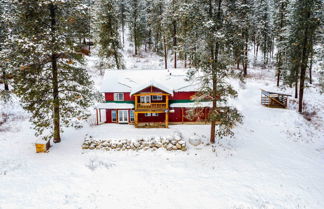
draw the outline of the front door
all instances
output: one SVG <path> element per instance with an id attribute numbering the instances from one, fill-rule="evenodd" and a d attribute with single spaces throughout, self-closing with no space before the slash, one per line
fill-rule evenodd
<path id="1" fill-rule="evenodd" d="M 128 110 L 118 110 L 118 122 L 121 123 L 128 123 Z"/>

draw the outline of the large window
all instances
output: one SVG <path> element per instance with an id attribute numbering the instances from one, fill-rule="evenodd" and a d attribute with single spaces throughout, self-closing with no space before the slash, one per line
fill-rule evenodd
<path id="1" fill-rule="evenodd" d="M 117 122 L 117 112 L 114 110 L 112 110 L 111 112 L 111 116 L 112 120 L 111 118 L 112 122 Z"/>
<path id="2" fill-rule="evenodd" d="M 152 98 L 153 101 L 162 101 L 163 98 L 162 95 L 153 95 Z"/>
<path id="3" fill-rule="evenodd" d="M 141 96 L 140 98 L 140 102 L 143 103 L 151 103 L 151 96 Z"/>
<path id="4" fill-rule="evenodd" d="M 130 121 L 133 122 L 134 122 L 134 110 L 130 110 Z"/>
<path id="5" fill-rule="evenodd" d="M 114 93 L 114 101 L 124 101 L 124 93 Z"/>
<path id="6" fill-rule="evenodd" d="M 118 122 L 121 123 L 128 123 L 128 110 L 118 110 Z"/>

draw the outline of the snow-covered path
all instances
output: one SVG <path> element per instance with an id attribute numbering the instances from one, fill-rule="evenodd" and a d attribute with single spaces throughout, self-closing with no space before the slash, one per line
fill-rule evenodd
<path id="1" fill-rule="evenodd" d="M 195 133 L 208 136 L 209 126 L 197 125 L 172 126 L 168 129 L 137 129 L 127 125 L 104 125 L 96 127 L 87 127 L 78 130 L 68 129 L 64 132 L 62 143 L 53 146 L 48 154 L 35 154 L 34 149 L 34 137 L 27 121 L 21 121 L 8 132 L 0 132 L 0 209 L 44 208 L 57 209 L 73 208 L 93 209 L 98 208 L 139 209 L 152 208 L 175 209 L 184 208 L 189 209 L 204 208 L 221 209 L 293 209 L 300 208 L 319 209 L 324 208 L 324 133 L 316 129 L 293 110 L 271 109 L 263 107 L 259 104 L 260 88 L 269 88 L 258 81 L 248 80 L 245 88 L 240 89 L 238 98 L 235 103 L 245 116 L 244 124 L 235 128 L 236 136 L 232 139 L 222 139 L 213 153 L 210 146 L 191 147 L 187 152 L 169 152 L 162 150 L 154 152 L 142 151 L 138 152 L 128 151 L 124 152 L 82 151 L 80 147 L 86 132 L 97 138 L 135 138 L 140 136 L 165 135 L 171 134 L 175 131 L 181 131 L 186 138 Z"/>

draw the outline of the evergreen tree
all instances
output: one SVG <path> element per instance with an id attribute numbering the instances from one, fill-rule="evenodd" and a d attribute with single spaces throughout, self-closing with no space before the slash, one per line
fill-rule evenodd
<path id="1" fill-rule="evenodd" d="M 83 62 L 83 57 L 80 51 L 82 46 L 80 42 L 80 37 L 84 37 L 85 34 L 78 34 L 78 20 L 86 18 L 88 14 L 87 5 L 83 4 L 81 0 L 61 1 L 63 0 L 43 0 L 39 1 L 21 0 L 13 2 L 17 8 L 17 12 L 13 14 L 15 19 L 15 25 L 17 29 L 12 39 L 14 46 L 14 60 L 18 68 L 15 73 L 15 92 L 21 99 L 24 108 L 31 113 L 31 120 L 36 131 L 36 136 L 42 136 L 45 140 L 53 137 L 53 141 L 56 143 L 61 141 L 60 133 L 63 132 L 61 126 L 72 126 L 76 127 L 80 126 L 80 121 L 87 118 L 88 114 L 84 110 L 90 106 L 92 93 L 92 83 L 85 69 L 79 67 Z"/>
<path id="2" fill-rule="evenodd" d="M 200 90 L 197 96 L 198 100 L 203 100 L 207 98 L 212 100 L 212 107 L 208 118 L 211 123 L 211 129 L 210 142 L 215 144 L 215 135 L 221 137 L 234 134 L 231 129 L 237 122 L 241 122 L 242 117 L 236 109 L 227 105 L 228 98 L 237 96 L 236 92 L 226 80 L 230 76 L 227 68 L 232 61 L 228 59 L 232 53 L 228 40 L 232 33 L 228 32 L 227 29 L 229 17 L 227 16 L 228 6 L 227 1 L 223 0 L 211 1 L 213 0 L 207 0 L 202 3 L 201 1 L 195 1 L 197 7 L 200 3 L 200 18 L 203 21 L 198 23 L 197 28 L 199 28 L 200 35 L 199 48 L 197 48 L 195 58 L 197 59 L 196 72 L 197 79 L 201 81 L 202 88 Z M 218 130 L 216 132 L 216 122 L 219 122 Z"/>
<path id="3" fill-rule="evenodd" d="M 255 13 L 256 29 L 256 38 L 261 50 L 262 50 L 263 54 L 263 62 L 266 66 L 269 62 L 269 55 L 273 49 L 273 33 L 272 14 L 269 1 L 270 0 L 256 0 L 255 3 L 255 10 L 254 15 Z"/>
<path id="4" fill-rule="evenodd" d="M 4 90 L 9 92 L 9 78 L 8 80 L 9 74 L 10 56 L 8 56 L 10 53 L 10 47 L 8 42 L 10 34 L 10 28 L 9 30 L 10 24 L 10 13 L 11 9 L 9 1 L 3 0 L 1 0 L 0 3 L 0 60 L 1 58 L 0 66 L 0 70 L 1 74 L 0 77 L 2 78 L 2 82 L 4 86 Z"/>
<path id="5" fill-rule="evenodd" d="M 287 46 L 288 40 L 287 34 L 288 16 L 288 12 L 289 0 L 276 0 L 275 3 L 275 9 L 276 7 L 274 22 L 275 25 L 274 30 L 275 35 L 276 39 L 277 50 L 276 59 L 277 81 L 277 86 L 279 86 L 280 80 L 282 76 L 282 72 L 286 65 L 287 68 L 287 61 L 286 56 L 287 50 L 288 44 Z"/>
<path id="6" fill-rule="evenodd" d="M 129 0 L 129 15 L 128 19 L 131 35 L 134 45 L 134 54 L 138 56 L 141 47 L 146 39 L 145 35 L 146 33 L 146 22 L 144 6 L 144 2 L 140 0 Z"/>
<path id="7" fill-rule="evenodd" d="M 118 6 L 116 0 L 100 0 L 98 3 L 98 7 L 96 24 L 98 29 L 99 56 L 103 59 L 105 64 L 115 63 L 111 65 L 119 69 L 123 68 L 122 56 L 121 52 L 122 48 L 120 41 L 120 37 L 119 30 L 120 27 L 118 15 Z"/>
<path id="8" fill-rule="evenodd" d="M 320 0 L 305 0 L 303 1 L 295 1 L 293 4 L 293 9 L 291 17 L 291 24 L 289 32 L 289 61 L 291 64 L 289 68 L 289 82 L 293 82 L 295 80 L 296 87 L 296 91 L 295 95 L 297 96 L 297 82 L 299 77 L 299 103 L 298 110 L 301 114 L 303 110 L 303 100 L 305 84 L 305 80 L 307 71 L 308 64 L 312 53 L 314 43 L 313 39 L 314 35 L 319 28 L 320 24 L 320 19 L 321 11 L 323 7 L 323 2 Z"/>

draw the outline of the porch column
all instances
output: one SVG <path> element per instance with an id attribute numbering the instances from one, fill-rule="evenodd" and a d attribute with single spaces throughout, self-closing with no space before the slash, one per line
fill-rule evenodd
<path id="1" fill-rule="evenodd" d="M 137 95 L 134 95 L 135 99 L 135 111 L 137 109 L 138 97 Z"/>
<path id="2" fill-rule="evenodd" d="M 134 124 L 136 128 L 138 124 L 138 113 L 136 112 L 134 112 Z"/>
<path id="3" fill-rule="evenodd" d="M 99 125 L 98 116 L 98 109 L 96 109 L 96 124 Z"/>
<path id="4" fill-rule="evenodd" d="M 169 118 L 169 112 L 166 112 L 165 115 L 165 127 L 168 128 Z"/>

